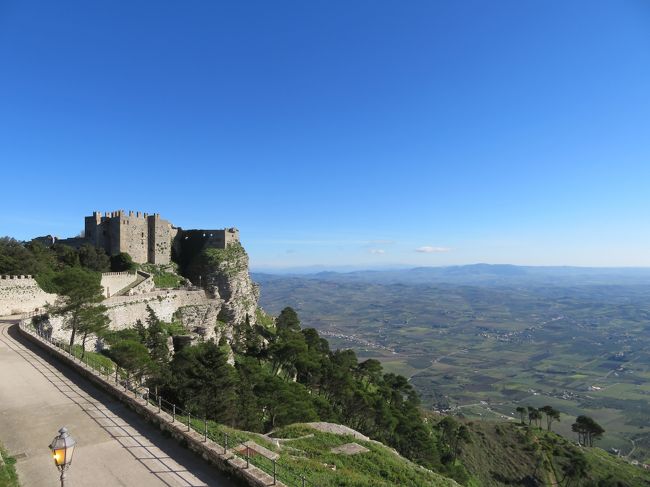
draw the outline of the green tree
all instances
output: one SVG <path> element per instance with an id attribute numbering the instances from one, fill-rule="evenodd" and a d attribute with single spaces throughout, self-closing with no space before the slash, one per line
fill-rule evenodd
<path id="1" fill-rule="evenodd" d="M 363 362 L 359 363 L 357 370 L 360 377 L 363 382 L 366 389 L 366 391 L 371 384 L 377 385 L 381 382 L 383 369 L 381 364 L 378 360 L 374 359 L 368 359 Z"/>
<path id="2" fill-rule="evenodd" d="M 103 300 L 102 286 L 100 282 L 101 278 L 100 274 L 87 271 L 79 267 L 72 267 L 64 269 L 53 278 L 53 283 L 59 296 L 54 305 L 49 307 L 49 312 L 54 315 L 59 315 L 64 317 L 64 328 L 71 330 L 70 341 L 70 346 L 74 345 L 76 333 L 81 322 L 82 310 L 90 306 Z"/>
<path id="3" fill-rule="evenodd" d="M 547 425 L 547 430 L 550 431 L 552 422 L 556 421 L 560 421 L 560 412 L 551 406 L 547 405 L 539 409 L 544 413 L 546 419 Z"/>
<path id="4" fill-rule="evenodd" d="M 297 314 L 293 308 L 289 307 L 285 307 L 281 312 L 276 320 L 276 329 L 278 333 L 283 330 L 289 330 L 295 332 L 300 331 L 300 326 L 301 324 Z"/>
<path id="5" fill-rule="evenodd" d="M 516 408 L 516 412 L 519 413 L 520 417 L 520 420 L 521 424 L 525 424 L 525 420 L 527 412 L 527 410 L 525 407 L 519 406 Z"/>
<path id="6" fill-rule="evenodd" d="M 237 374 L 233 366 L 228 363 L 228 354 L 214 343 L 210 341 L 198 345 L 184 348 L 174 355 L 171 366 L 171 382 L 173 393 L 177 399 L 195 414 L 204 415 L 217 421 L 231 425 L 235 423 L 237 416 Z"/>
<path id="7" fill-rule="evenodd" d="M 287 382 L 274 375 L 267 378 L 269 379 L 256 387 L 256 393 L 260 399 L 265 416 L 265 430 L 270 430 L 274 428 L 298 422 L 302 422 L 315 421 L 318 417 L 312 401 L 304 386 L 295 382 Z"/>
<path id="8" fill-rule="evenodd" d="M 560 481 L 560 484 L 564 483 L 564 487 L 569 487 L 574 481 L 578 481 L 586 475 L 588 469 L 588 465 L 587 461 L 582 453 L 576 451 L 572 453 L 567 462 L 562 467 L 563 477 Z"/>
<path id="9" fill-rule="evenodd" d="M 122 252 L 121 253 L 114 255 L 110 257 L 110 261 L 111 271 L 115 272 L 132 271 L 137 268 L 137 264 L 134 263 L 131 257 L 128 253 Z"/>
<path id="10" fill-rule="evenodd" d="M 55 244 L 51 249 L 55 254 L 57 259 L 60 264 L 60 267 L 75 267 L 80 265 L 79 258 L 77 251 L 73 248 L 67 245 L 61 244 Z"/>
<path id="11" fill-rule="evenodd" d="M 288 378 L 293 379 L 293 375 L 297 373 L 296 364 L 299 358 L 307 352 L 307 345 L 304 336 L 298 331 L 294 331 L 289 328 L 283 328 L 278 331 L 277 339 L 269 346 L 269 351 L 272 358 L 272 369 L 274 374 L 278 373 L 282 370 Z"/>
<path id="12" fill-rule="evenodd" d="M 148 313 L 145 343 L 150 352 L 153 361 L 160 366 L 163 367 L 167 365 L 169 360 L 168 334 L 152 308 L 147 305 L 147 311 Z"/>
<path id="13" fill-rule="evenodd" d="M 528 411 L 529 427 L 534 420 L 535 424 L 535 425 L 539 427 L 539 422 L 541 421 L 542 417 L 540 410 L 531 406 L 528 406 Z"/>
<path id="14" fill-rule="evenodd" d="M 87 269 L 98 272 L 107 272 L 110 268 L 110 259 L 103 249 L 101 249 L 89 244 L 82 244 L 78 251 L 79 261 L 81 265 Z"/>
<path id="15" fill-rule="evenodd" d="M 132 376 L 136 378 L 138 383 L 142 382 L 143 377 L 151 371 L 152 363 L 148 350 L 144 345 L 138 342 L 130 340 L 123 340 L 111 346 L 108 353 L 111 358 L 121 367 L 127 371 L 129 380 Z"/>
<path id="16" fill-rule="evenodd" d="M 256 431 L 261 432 L 264 428 L 264 412 L 256 390 L 259 386 L 268 380 L 268 373 L 265 373 L 257 357 L 247 356 L 238 356 L 235 364 L 239 379 L 237 386 L 237 427 L 249 431 Z"/>
<path id="17" fill-rule="evenodd" d="M 148 338 L 147 328 L 144 325 L 141 319 L 137 319 L 135 325 L 134 324 L 134 329 L 137 333 L 138 341 L 143 344 L 147 344 Z"/>
<path id="18" fill-rule="evenodd" d="M 581 414 L 572 425 L 572 431 L 578 433 L 578 442 L 584 446 L 593 446 L 593 441 L 601 438 L 605 431 L 593 418 Z"/>
<path id="19" fill-rule="evenodd" d="M 104 305 L 98 304 L 100 305 L 89 305 L 81 308 L 79 312 L 79 317 L 77 330 L 82 336 L 82 359 L 85 355 L 87 338 L 91 335 L 95 335 L 97 337 L 101 337 L 108 329 L 110 323 L 110 319 L 106 314 L 107 309 Z"/>

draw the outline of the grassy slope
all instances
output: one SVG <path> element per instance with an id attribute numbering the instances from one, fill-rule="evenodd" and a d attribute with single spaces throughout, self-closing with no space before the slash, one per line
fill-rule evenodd
<path id="1" fill-rule="evenodd" d="M 320 486 L 392 486 L 396 485 L 411 486 L 451 486 L 458 485 L 453 481 L 419 466 L 398 455 L 388 448 L 377 443 L 357 440 L 350 436 L 344 436 L 321 432 L 304 425 L 293 425 L 275 432 L 274 436 L 282 438 L 297 438 L 286 443 L 281 455 L 286 461 L 301 464 L 309 469 L 311 481 Z M 358 443 L 371 451 L 354 455 L 347 455 L 331 453 L 332 448 L 351 442 Z"/>
<path id="2" fill-rule="evenodd" d="M 293 438 L 280 447 L 262 435 L 234 429 L 209 421 L 208 426 L 209 436 L 223 446 L 224 433 L 228 433 L 228 444 L 230 448 L 245 441 L 251 440 L 264 447 L 280 454 L 277 464 L 279 479 L 294 485 L 300 485 L 300 476 L 304 475 L 310 485 L 322 487 L 378 487 L 405 486 L 458 487 L 456 482 L 421 467 L 402 457 L 389 448 L 377 443 L 358 440 L 352 437 L 320 432 L 308 426 L 298 424 L 284 427 L 273 433 L 274 438 Z M 333 454 L 330 449 L 350 442 L 356 442 L 371 451 L 355 455 Z M 250 461 L 257 466 L 263 465 L 270 473 L 272 464 L 259 455 Z M 202 431 L 204 423 L 200 420 L 194 420 L 193 424 L 197 430 Z M 187 417 L 178 415 L 177 420 L 185 422 Z"/>
<path id="3" fill-rule="evenodd" d="M 9 456 L 7 452 L 0 445 L 0 454 L 2 458 L 2 461 L 0 461 L 0 487 L 19 487 L 18 480 L 14 465 L 16 460 Z"/>
<path id="4" fill-rule="evenodd" d="M 461 459 L 475 479 L 475 485 L 485 487 L 499 487 L 509 485 L 536 485 L 533 480 L 533 474 L 546 485 L 554 485 L 553 478 L 562 479 L 562 467 L 566 462 L 566 457 L 569 450 L 575 447 L 573 443 L 558 435 L 539 430 L 533 430 L 511 423 L 500 423 L 484 421 L 469 422 L 471 432 L 472 442 L 464 446 Z M 599 448 L 580 448 L 589 465 L 589 474 L 583 481 L 583 485 L 589 481 L 597 482 L 609 478 L 618 480 L 632 487 L 650 485 L 650 473 L 606 452 Z"/>

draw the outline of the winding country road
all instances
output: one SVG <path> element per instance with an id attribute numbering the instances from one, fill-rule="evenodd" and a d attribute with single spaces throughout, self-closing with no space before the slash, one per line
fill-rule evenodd
<path id="1" fill-rule="evenodd" d="M 16 466 L 22 487 L 42 487 L 58 485 L 58 475 L 49 451 L 48 446 L 60 427 L 65 425 L 77 442 L 73 462 L 68 474 L 67 487 L 115 486 L 136 487 L 235 487 L 235 483 L 231 481 L 173 440 L 162 436 L 161 432 L 121 404 L 87 382 L 72 370 L 54 361 L 35 346 L 22 338 L 13 323 L 0 323 L 0 441 L 17 460 Z"/>

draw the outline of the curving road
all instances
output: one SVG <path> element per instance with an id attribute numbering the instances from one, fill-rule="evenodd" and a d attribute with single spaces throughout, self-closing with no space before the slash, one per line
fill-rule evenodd
<path id="1" fill-rule="evenodd" d="M 48 446 L 60 427 L 65 425 L 78 442 L 65 486 L 74 487 L 98 486 L 153 487 L 233 487 L 237 485 L 171 439 L 163 437 L 160 431 L 147 423 L 120 403 L 88 383 L 72 370 L 52 360 L 40 350 L 20 336 L 16 324 L 0 322 L 0 441 L 17 460 L 16 466 L 22 487 L 58 486 L 58 474 L 51 458 Z"/>

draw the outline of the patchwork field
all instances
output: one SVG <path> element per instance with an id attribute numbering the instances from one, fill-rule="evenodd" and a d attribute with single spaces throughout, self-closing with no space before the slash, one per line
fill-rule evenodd
<path id="1" fill-rule="evenodd" d="M 355 349 L 360 358 L 378 358 L 389 370 L 407 376 L 420 393 L 426 406 L 438 410 L 454 410 L 468 417 L 499 418 L 516 417 L 515 407 L 552 405 L 564 413 L 557 430 L 570 437 L 570 426 L 577 414 L 586 414 L 595 418 L 607 431 L 601 443 L 604 448 L 614 448 L 633 459 L 650 463 L 650 285 L 643 283 L 624 283 L 620 284 L 586 283 L 551 285 L 541 282 L 484 284 L 378 282 L 369 278 L 355 278 L 345 274 L 329 274 L 325 276 L 255 276 L 262 285 L 262 306 L 274 315 L 285 305 L 297 309 L 304 326 L 316 327 L 335 346 Z"/>

